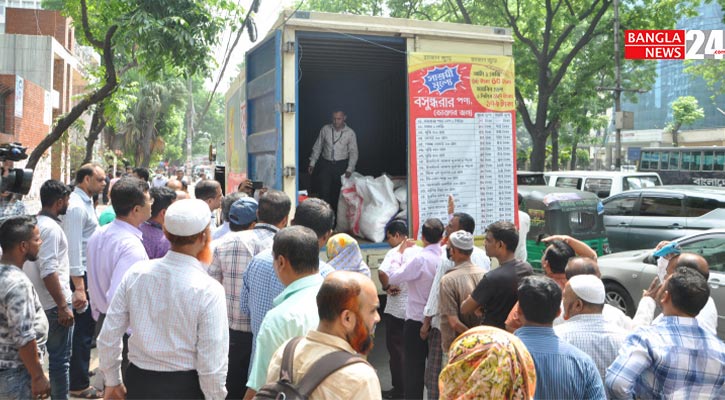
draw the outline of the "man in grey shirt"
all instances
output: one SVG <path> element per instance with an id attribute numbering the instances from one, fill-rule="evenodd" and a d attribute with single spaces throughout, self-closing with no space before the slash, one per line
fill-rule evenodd
<path id="1" fill-rule="evenodd" d="M 72 351 L 70 367 L 70 387 L 71 395 L 79 396 L 85 398 L 98 398 L 102 396 L 101 392 L 90 386 L 89 371 L 90 356 L 92 339 L 95 332 L 95 323 L 89 310 L 88 303 L 86 268 L 86 250 L 88 240 L 99 226 L 98 220 L 94 207 L 92 197 L 102 192 L 106 184 L 105 179 L 105 172 L 101 166 L 96 164 L 86 164 L 77 169 L 75 181 L 76 187 L 70 196 L 68 208 L 62 224 L 69 245 L 68 250 L 70 269 L 72 296 L 75 324 L 73 336 Z"/>
<path id="2" fill-rule="evenodd" d="M 41 366 L 48 330 L 48 322 L 32 284 L 21 269 L 26 260 L 33 261 L 37 259 L 41 242 L 39 230 L 33 216 L 17 216 L 8 219 L 0 225 L 0 243 L 3 253 L 0 263 L 0 399 L 18 399 L 45 398 L 50 392 L 50 386 Z"/>
<path id="3" fill-rule="evenodd" d="M 326 201 L 336 212 L 341 186 L 341 174 L 349 178 L 355 169 L 358 158 L 358 150 L 355 131 L 346 124 L 346 114 L 339 110 L 332 113 L 332 123 L 323 126 L 313 147 L 308 169 L 308 173 L 313 177 L 313 191 L 319 194 L 320 198 Z"/>

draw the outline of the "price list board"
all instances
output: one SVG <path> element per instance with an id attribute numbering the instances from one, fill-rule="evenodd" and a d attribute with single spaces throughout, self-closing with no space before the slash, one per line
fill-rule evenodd
<path id="1" fill-rule="evenodd" d="M 412 231 L 420 235 L 420 227 L 426 218 L 437 217 L 446 223 L 448 195 L 454 195 L 456 202 L 456 211 L 469 213 L 476 221 L 476 234 L 481 235 L 486 225 L 502 219 L 514 221 L 517 217 L 515 210 L 515 143 L 514 139 L 515 117 L 513 94 L 513 60 L 509 57 L 484 57 L 415 53 L 409 56 L 410 130 L 411 199 Z"/>

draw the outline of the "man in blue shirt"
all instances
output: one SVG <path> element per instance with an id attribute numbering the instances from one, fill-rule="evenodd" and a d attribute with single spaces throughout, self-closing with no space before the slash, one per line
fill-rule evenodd
<path id="1" fill-rule="evenodd" d="M 708 301 L 710 289 L 704 276 L 693 268 L 679 267 L 665 281 L 657 296 L 664 316 L 652 325 L 643 327 L 627 338 L 616 359 L 608 369 L 606 377 L 607 390 L 612 398 L 683 398 L 687 399 L 712 398 L 723 398 L 725 394 L 725 345 L 716 337 L 699 326 L 696 317 Z"/>
<path id="2" fill-rule="evenodd" d="M 555 335 L 553 328 L 553 321 L 561 312 L 560 306 L 563 292 L 552 278 L 541 276 L 529 276 L 523 278 L 518 288 L 518 297 L 522 315 L 523 326 L 514 333 L 526 346 L 534 360 L 536 372 L 536 386 L 535 399 L 605 399 L 604 387 L 596 366 L 590 356 Z"/>

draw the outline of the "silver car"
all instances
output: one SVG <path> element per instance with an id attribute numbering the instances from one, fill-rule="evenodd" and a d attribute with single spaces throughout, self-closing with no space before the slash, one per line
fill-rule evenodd
<path id="1" fill-rule="evenodd" d="M 725 189 L 699 186 L 664 186 L 660 187 L 627 191 L 603 200 L 604 223 L 610 247 L 613 252 L 655 247 L 661 240 L 673 240 L 680 237 L 713 228 L 725 228 Z"/>
<path id="2" fill-rule="evenodd" d="M 657 270 L 655 257 L 652 256 L 653 249 L 647 249 L 622 252 L 599 257 L 598 261 L 606 291 L 607 302 L 623 311 L 629 316 L 633 316 L 643 293 L 649 286 L 656 275 Z M 716 305 L 718 313 L 718 334 L 719 338 L 725 338 L 725 229 L 713 229 L 686 236 L 675 240 L 683 252 L 700 254 L 708 261 L 710 268 L 709 284 L 712 297 Z"/>

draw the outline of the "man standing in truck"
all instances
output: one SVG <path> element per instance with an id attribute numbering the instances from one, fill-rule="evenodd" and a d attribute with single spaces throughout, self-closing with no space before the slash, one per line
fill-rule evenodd
<path id="1" fill-rule="evenodd" d="M 354 170 L 358 159 L 358 151 L 356 135 L 353 129 L 346 125 L 346 114 L 339 110 L 332 113 L 332 123 L 322 127 L 318 137 L 313 146 L 308 169 L 308 173 L 313 176 L 313 190 L 318 193 L 320 198 L 326 201 L 336 212 L 341 186 L 341 174 L 349 178 Z"/>

